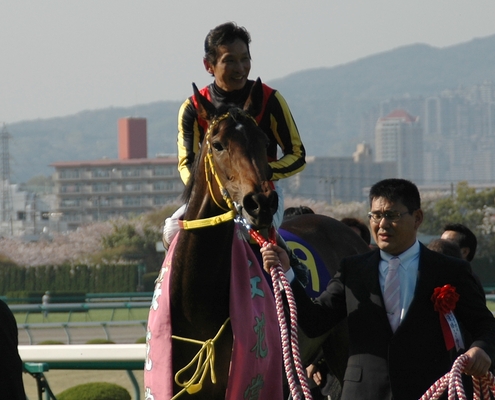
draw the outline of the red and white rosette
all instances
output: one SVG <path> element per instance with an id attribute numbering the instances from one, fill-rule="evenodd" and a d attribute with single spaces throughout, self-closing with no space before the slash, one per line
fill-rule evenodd
<path id="1" fill-rule="evenodd" d="M 435 288 L 431 299 L 434 304 L 434 309 L 439 312 L 440 322 L 444 337 L 447 350 L 451 350 L 455 346 L 457 351 L 464 349 L 464 344 L 460 328 L 456 318 L 453 312 L 460 295 L 456 292 L 456 288 L 447 283 L 445 286 Z"/>

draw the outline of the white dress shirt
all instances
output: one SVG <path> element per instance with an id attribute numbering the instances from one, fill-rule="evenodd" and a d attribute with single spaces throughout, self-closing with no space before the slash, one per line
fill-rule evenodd
<path id="1" fill-rule="evenodd" d="M 401 315 L 400 320 L 402 321 L 408 310 L 411 302 L 414 296 L 418 273 L 420 248 L 419 241 L 417 240 L 409 249 L 397 256 L 400 260 L 400 265 L 398 270 L 400 283 L 400 295 Z M 394 256 L 381 250 L 380 249 L 381 260 L 379 264 L 379 276 L 380 286 L 383 294 L 385 281 L 388 271 L 388 262 Z"/>

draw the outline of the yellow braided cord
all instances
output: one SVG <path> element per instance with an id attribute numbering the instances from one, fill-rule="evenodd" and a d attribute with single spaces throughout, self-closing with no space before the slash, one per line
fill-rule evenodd
<path id="1" fill-rule="evenodd" d="M 180 337 L 172 335 L 172 339 L 180 340 L 191 343 L 201 345 L 201 348 L 192 360 L 175 374 L 174 380 L 177 385 L 183 388 L 177 394 L 173 396 L 171 400 L 177 399 L 182 394 L 185 392 L 192 394 L 196 393 L 202 389 L 203 382 L 209 370 L 210 370 L 211 381 L 214 385 L 216 382 L 216 376 L 214 368 L 215 358 L 215 343 L 218 339 L 230 320 L 230 316 L 220 328 L 216 335 L 213 339 L 209 339 L 204 342 L 192 339 Z M 196 365 L 195 371 L 190 379 L 184 382 L 180 382 L 180 375 L 189 369 L 194 366 L 195 363 Z"/>

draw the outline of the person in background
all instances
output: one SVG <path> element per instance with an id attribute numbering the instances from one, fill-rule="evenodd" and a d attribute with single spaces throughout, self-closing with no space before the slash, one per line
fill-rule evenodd
<path id="1" fill-rule="evenodd" d="M 469 228 L 462 224 L 458 223 L 445 224 L 441 239 L 442 239 L 454 242 L 459 246 L 462 259 L 471 262 L 476 254 L 477 246 L 477 239 L 474 233 Z M 485 295 L 485 291 L 481 281 L 477 274 L 470 267 L 473 275 L 482 293 Z"/>
<path id="2" fill-rule="evenodd" d="M 346 218 L 341 219 L 341 222 L 348 226 L 356 232 L 368 245 L 369 246 L 371 242 L 371 236 L 370 231 L 367 225 L 366 226 L 363 222 L 356 218 L 348 217 L 344 217 Z"/>
<path id="3" fill-rule="evenodd" d="M 309 337 L 318 337 L 346 318 L 349 332 L 349 355 L 342 392 L 342 400 L 371 399 L 417 400 L 440 378 L 450 371 L 454 360 L 443 333 L 440 316 L 434 295 L 445 287 L 454 299 L 458 295 L 454 310 L 455 318 L 468 330 L 471 341 L 464 344 L 467 363 L 463 373 L 477 377 L 485 376 L 495 358 L 495 318 L 487 307 L 466 261 L 446 256 L 430 250 L 417 240 L 417 232 L 423 220 L 420 195 L 416 185 L 404 179 L 387 179 L 372 185 L 369 196 L 371 232 L 379 249 L 370 252 L 344 258 L 337 273 L 329 283 L 325 291 L 315 300 L 310 299 L 291 271 L 286 252 L 272 243 L 262 248 L 264 268 L 269 271 L 272 266 L 281 264 L 291 285 L 297 306 L 298 323 Z"/>
<path id="4" fill-rule="evenodd" d="M 24 388 L 22 375 L 23 371 L 23 364 L 18 352 L 18 336 L 17 323 L 13 314 L 6 303 L 0 300 L 0 341 L 1 345 L 0 366 L 0 391 L 2 399 L 15 400 L 26 400 L 26 396 Z"/>
<path id="5" fill-rule="evenodd" d="M 445 225 L 444 230 L 441 236 L 441 239 L 449 240 L 454 242 L 458 244 L 461 250 L 461 254 L 463 259 L 471 262 L 476 254 L 477 244 L 477 239 L 473 232 L 467 227 L 459 223 L 453 223 Z"/>
<path id="6" fill-rule="evenodd" d="M 46 291 L 44 295 L 42 297 L 42 304 L 43 306 L 47 306 L 50 302 L 51 298 L 50 293 L 49 291 Z M 44 317 L 47 317 L 48 315 L 48 310 L 46 309 L 44 309 L 43 313 Z"/>
<path id="7" fill-rule="evenodd" d="M 313 210 L 310 207 L 302 205 L 303 206 L 293 207 L 289 207 L 284 210 L 283 217 L 284 219 L 287 218 L 297 215 L 310 214 L 315 214 Z"/>
<path id="8" fill-rule="evenodd" d="M 430 250 L 438 252 L 445 255 L 458 258 L 462 258 L 461 250 L 458 244 L 452 241 L 444 239 L 433 239 L 427 246 Z"/>

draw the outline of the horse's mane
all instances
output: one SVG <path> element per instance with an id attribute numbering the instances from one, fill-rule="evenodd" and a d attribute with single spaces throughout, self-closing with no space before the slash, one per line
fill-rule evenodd
<path id="1" fill-rule="evenodd" d="M 190 198 L 192 194 L 192 192 L 194 181 L 193 176 L 194 178 L 197 174 L 197 170 L 199 169 L 199 160 L 202 159 L 200 156 L 203 149 L 203 145 L 202 143 L 201 147 L 195 157 L 193 164 L 191 165 L 189 179 L 185 187 L 181 197 L 182 201 L 186 204 L 188 203 Z"/>

